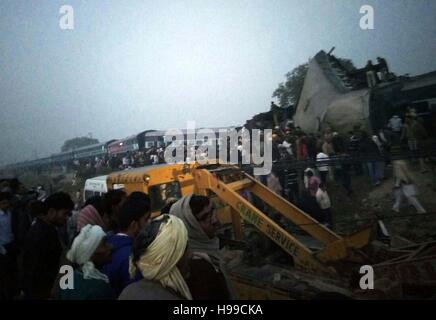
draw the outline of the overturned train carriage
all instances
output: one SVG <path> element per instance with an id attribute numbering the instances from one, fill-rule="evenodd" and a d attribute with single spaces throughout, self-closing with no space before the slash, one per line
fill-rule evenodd
<path id="1" fill-rule="evenodd" d="M 397 77 L 391 73 L 385 81 L 378 81 L 376 85 L 370 88 L 368 87 L 365 68 L 354 70 L 347 69 L 339 60 L 332 55 L 320 51 L 310 60 L 302 91 L 298 101 L 294 121 L 295 125 L 300 127 L 303 131 L 311 133 L 322 132 L 327 126 L 338 132 L 346 133 L 356 128 L 364 129 L 370 132 L 383 128 L 394 114 L 404 116 L 407 106 L 413 106 L 428 130 L 435 131 L 436 100 L 436 71 L 412 77 L 407 76 Z"/>
<path id="2" fill-rule="evenodd" d="M 347 76 L 348 71 L 329 55 L 321 50 L 314 58 L 310 60 L 302 91 L 298 102 L 294 121 L 295 125 L 300 127 L 306 132 L 315 133 L 321 131 L 328 126 L 333 127 L 335 131 L 346 132 L 352 130 L 354 126 L 360 125 L 366 128 L 370 127 L 369 116 L 369 88 L 362 87 L 361 83 L 353 83 Z"/>

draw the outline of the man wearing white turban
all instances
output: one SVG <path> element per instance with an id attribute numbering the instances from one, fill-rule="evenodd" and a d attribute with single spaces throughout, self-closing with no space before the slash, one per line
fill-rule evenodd
<path id="1" fill-rule="evenodd" d="M 137 270 L 140 271 L 144 279 L 131 284 L 124 289 L 120 295 L 119 300 L 173 300 L 186 299 L 191 300 L 192 296 L 184 278 L 188 274 L 187 263 L 189 256 L 189 250 L 187 250 L 188 237 L 186 228 L 181 220 L 174 216 L 164 214 L 152 220 L 150 224 L 146 225 L 137 236 L 132 247 L 132 254 L 130 262 L 130 272 L 131 276 L 135 275 Z"/>
<path id="2" fill-rule="evenodd" d="M 106 240 L 106 234 L 100 226 L 94 225 L 85 225 L 74 240 L 70 250 L 67 253 L 66 258 L 75 266 L 73 289 L 65 288 L 66 289 L 59 288 L 59 298 L 62 300 L 108 300 L 116 298 L 109 283 L 108 277 L 97 269 L 110 261 L 111 259 L 112 246 Z"/>

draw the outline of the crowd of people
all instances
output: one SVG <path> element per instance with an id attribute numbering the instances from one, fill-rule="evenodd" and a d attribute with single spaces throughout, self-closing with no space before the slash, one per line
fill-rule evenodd
<path id="1" fill-rule="evenodd" d="M 65 170 L 71 169 L 75 171 L 77 177 L 85 178 L 109 172 L 153 165 L 163 163 L 165 163 L 164 154 L 165 148 L 163 147 L 158 148 L 152 147 L 145 150 L 140 150 L 128 151 L 127 153 L 101 157 L 97 157 L 87 160 L 77 160 L 65 167 Z"/>
<path id="2" fill-rule="evenodd" d="M 151 218 L 149 195 L 141 192 L 134 192 L 128 195 L 122 190 L 109 191 L 105 196 L 92 197 L 79 209 L 67 193 L 57 192 L 50 195 L 42 202 L 22 188 L 13 189 L 3 181 L 0 196 L 0 294 L 2 299 L 56 299 L 63 300 L 160 299 L 231 299 L 233 295 L 219 249 L 219 242 L 216 234 L 219 224 L 213 204 L 207 197 L 191 194 L 168 203 L 157 218 Z M 66 277 L 68 268 L 74 272 Z"/>
<path id="3" fill-rule="evenodd" d="M 409 106 L 403 118 L 395 114 L 385 125 L 371 134 L 363 131 L 357 126 L 346 134 L 336 132 L 330 128 L 326 128 L 324 132 L 316 134 L 303 132 L 299 127 L 281 129 L 277 126 L 274 131 L 272 145 L 272 152 L 273 162 L 284 160 L 324 160 L 348 157 L 355 159 L 368 158 L 372 161 L 365 162 L 364 167 L 356 163 L 351 165 L 357 174 L 362 174 L 366 170 L 374 185 L 379 185 L 384 176 L 385 165 L 390 163 L 389 157 L 392 146 L 407 146 L 414 157 L 419 163 L 422 173 L 427 171 L 423 158 L 418 155 L 424 148 L 425 142 L 429 137 L 415 109 Z M 144 150 L 130 151 L 124 154 L 96 157 L 87 161 L 75 160 L 71 167 L 75 170 L 77 176 L 84 178 L 115 171 L 158 164 L 165 163 L 165 145 L 158 147 L 152 147 Z M 327 176 L 334 177 L 335 171 L 349 193 L 353 193 L 347 180 L 348 176 L 346 167 L 334 169 L 325 165 L 324 169 L 319 167 L 320 176 L 325 184 Z M 238 148 L 240 164 L 243 152 L 242 139 L 239 139 L 238 144 L 234 147 Z M 190 162 L 189 153 L 185 149 L 185 160 Z M 378 161 L 371 160 L 377 158 L 382 159 Z M 219 149 L 215 155 L 219 156 Z"/>
<path id="4" fill-rule="evenodd" d="M 65 192 L 48 193 L 40 186 L 34 190 L 28 190 L 16 179 L 0 180 L 0 298 L 18 299 L 232 299 L 233 293 L 219 249 L 219 242 L 216 234 L 219 224 L 213 204 L 207 197 L 192 194 L 170 202 L 163 206 L 160 217 L 151 217 L 149 196 L 141 192 L 134 192 L 128 195 L 122 190 L 111 190 L 103 196 L 95 196 L 82 203 L 80 194 L 73 199 Z M 384 127 L 371 135 L 357 127 L 347 135 L 336 133 L 329 127 L 321 134 L 306 134 L 300 128 L 276 129 L 272 137 L 273 170 L 269 175 L 255 177 L 272 190 L 296 205 L 329 228 L 334 228 L 332 206 L 328 190 L 333 183 L 340 185 L 348 196 L 354 195 L 351 177 L 366 175 L 375 189 L 388 175 L 385 168 L 392 168 L 395 201 L 392 210 L 398 214 L 405 199 L 420 213 L 427 212 L 417 198 L 416 179 L 407 161 L 391 159 L 391 149 L 407 145 L 412 155 L 412 163 L 418 162 L 422 173 L 427 171 L 424 159 L 420 152 L 428 135 L 413 109 L 409 108 L 404 120 L 395 114 Z M 106 167 L 115 170 L 163 162 L 164 148 L 147 152 L 129 152 L 121 158 L 96 159 L 88 164 L 96 169 Z M 64 283 L 65 265 L 73 270 L 73 289 Z M 237 147 L 240 161 L 244 150 L 240 139 Z M 243 196 L 258 204 L 248 193 Z"/>
<path id="5" fill-rule="evenodd" d="M 57 299 L 64 300 L 87 299 L 120 300 L 169 299 L 230 299 L 234 296 L 219 249 L 220 245 L 217 236 L 219 225 L 214 206 L 208 197 L 193 194 L 169 201 L 161 210 L 159 217 L 151 217 L 149 196 L 142 192 L 133 192 L 128 195 L 122 190 L 113 190 L 104 195 L 90 198 L 80 207 L 65 192 L 57 192 L 43 198 L 41 192 L 29 191 L 15 179 L 1 181 L 0 202 L 0 293 L 1 299 Z M 333 224 L 330 198 L 326 188 L 331 181 L 318 176 L 319 170 L 308 168 L 304 172 L 304 184 L 303 203 L 304 209 L 331 229 Z M 426 212 L 416 197 L 415 179 L 405 160 L 393 160 L 393 175 L 395 186 L 395 202 L 392 209 L 398 213 L 404 198 L 421 213 Z M 272 190 L 279 193 L 283 191 L 275 168 L 267 178 L 267 183 Z M 64 280 L 67 265 L 72 271 L 71 277 Z"/>
<path id="6" fill-rule="evenodd" d="M 392 177 L 394 182 L 394 195 L 395 201 L 392 210 L 398 213 L 402 199 L 406 198 L 419 214 L 427 212 L 416 198 L 417 194 L 416 179 L 408 163 L 413 165 L 419 162 L 419 169 L 424 175 L 428 170 L 425 161 L 424 151 L 431 145 L 432 139 L 421 122 L 414 108 L 409 107 L 404 117 L 404 122 L 398 115 L 394 115 L 383 128 L 377 130 L 371 135 L 357 126 L 347 134 L 340 134 L 328 128 L 321 134 L 306 134 L 299 128 L 280 130 L 276 129 L 272 137 L 273 165 L 276 169 L 270 174 L 275 178 L 267 177 L 258 177 L 260 181 L 266 184 L 273 190 L 295 204 L 321 222 L 330 227 L 332 226 L 331 202 L 327 190 L 332 183 L 341 185 L 348 196 L 352 196 L 355 192 L 352 185 L 352 177 L 366 175 L 374 188 L 381 185 L 383 180 Z M 392 160 L 393 150 L 409 157 L 411 161 L 399 160 Z M 392 176 L 387 175 L 387 167 L 392 171 Z M 306 164 L 302 168 L 300 163 Z"/>

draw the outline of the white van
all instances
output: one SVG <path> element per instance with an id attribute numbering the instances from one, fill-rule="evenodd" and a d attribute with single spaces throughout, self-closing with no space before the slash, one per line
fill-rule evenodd
<path id="1" fill-rule="evenodd" d="M 108 175 L 103 175 L 105 176 L 100 176 L 91 178 L 86 180 L 84 188 L 83 197 L 84 202 L 85 202 L 90 198 L 97 195 L 102 195 L 108 192 L 107 183 L 107 179 Z"/>
<path id="2" fill-rule="evenodd" d="M 108 175 L 102 175 L 104 176 L 99 176 L 88 179 L 85 182 L 83 197 L 84 202 L 85 202 L 90 198 L 97 195 L 101 196 L 107 193 L 108 191 L 107 179 Z M 112 187 L 113 190 L 122 189 L 124 189 L 124 184 L 113 184 Z"/>

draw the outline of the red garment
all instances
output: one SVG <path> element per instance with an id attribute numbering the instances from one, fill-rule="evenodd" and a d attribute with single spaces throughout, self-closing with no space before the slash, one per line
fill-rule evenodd
<path id="1" fill-rule="evenodd" d="M 308 149 L 306 144 L 303 144 L 302 147 L 301 154 L 304 159 L 306 159 L 308 156 Z"/>
<path id="2" fill-rule="evenodd" d="M 88 205 L 82 209 L 79 213 L 77 217 L 77 231 L 80 231 L 86 224 L 95 225 L 101 226 L 103 230 L 106 230 L 106 225 L 98 211 L 91 205 Z"/>
<path id="3" fill-rule="evenodd" d="M 298 147 L 298 153 L 297 155 L 298 159 L 302 160 L 307 159 L 308 155 L 308 150 L 307 146 L 304 142 L 300 141 L 299 140 Z"/>

